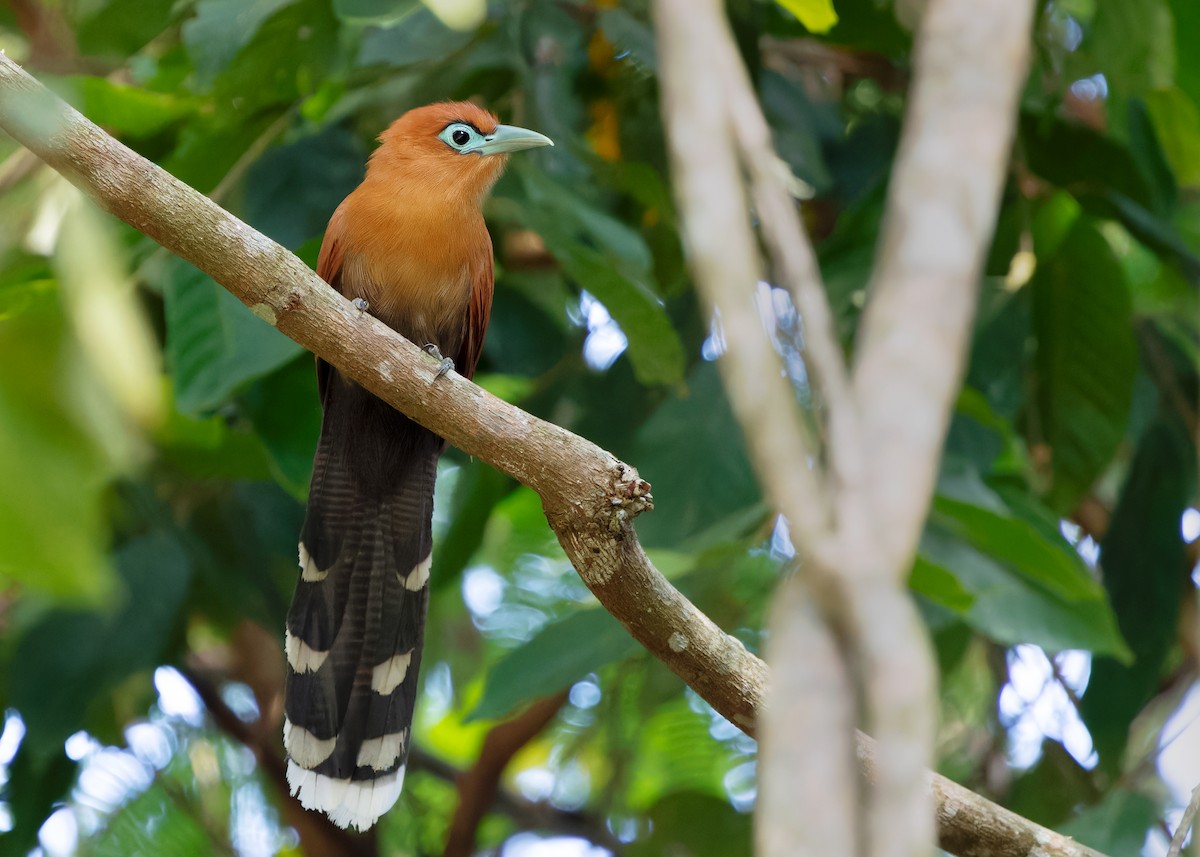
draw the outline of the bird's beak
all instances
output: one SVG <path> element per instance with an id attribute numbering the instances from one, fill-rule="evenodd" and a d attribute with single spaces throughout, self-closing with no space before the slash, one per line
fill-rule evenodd
<path id="1" fill-rule="evenodd" d="M 511 152 L 545 146 L 554 146 L 553 140 L 535 131 L 519 127 L 504 125 L 497 125 L 494 131 L 484 137 L 483 142 L 473 148 L 473 151 L 482 155 L 491 155 Z"/>

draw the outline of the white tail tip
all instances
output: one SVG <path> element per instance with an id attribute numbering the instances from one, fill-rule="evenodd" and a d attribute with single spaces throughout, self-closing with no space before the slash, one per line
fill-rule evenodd
<path id="1" fill-rule="evenodd" d="M 286 776 L 292 795 L 296 796 L 304 808 L 324 812 L 334 824 L 342 828 L 352 827 L 359 831 L 368 829 L 395 804 L 402 790 L 405 771 L 404 765 L 389 774 L 370 780 L 335 779 L 303 768 L 291 760 L 287 761 Z"/>

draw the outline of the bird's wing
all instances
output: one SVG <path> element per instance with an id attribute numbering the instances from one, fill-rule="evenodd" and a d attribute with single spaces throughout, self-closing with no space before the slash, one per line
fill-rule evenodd
<path id="1" fill-rule="evenodd" d="M 485 255 L 478 266 L 472 280 L 471 292 L 466 321 L 466 326 L 461 353 L 457 361 L 459 373 L 468 378 L 472 377 L 481 354 L 484 340 L 489 322 L 494 289 L 494 262 L 490 238 L 488 239 Z"/>
<path id="2" fill-rule="evenodd" d="M 342 241 L 342 234 L 345 227 L 345 205 L 340 205 L 335 211 L 328 224 L 319 253 L 316 271 L 319 276 L 332 286 L 340 291 L 340 277 L 343 261 L 344 247 Z"/>
<path id="3" fill-rule="evenodd" d="M 332 216 L 326 230 L 319 253 L 316 271 L 318 275 L 337 291 L 342 292 L 341 276 L 344 258 L 344 244 L 341 237 L 345 226 L 344 205 L 339 205 Z M 319 399 L 324 407 L 326 400 L 326 392 L 329 386 L 329 378 L 332 367 L 325 361 L 318 357 L 316 361 L 316 369 Z"/>

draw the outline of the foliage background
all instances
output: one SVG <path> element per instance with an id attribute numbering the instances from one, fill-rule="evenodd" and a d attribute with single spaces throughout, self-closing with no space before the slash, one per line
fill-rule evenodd
<path id="1" fill-rule="evenodd" d="M 942 676 L 941 770 L 1019 812 L 1115 854 L 1159 853 L 1182 796 L 1166 787 L 1160 753 L 1200 711 L 1197 669 L 1196 429 L 1200 254 L 1200 53 L 1200 10 L 1189 0 L 1051 0 L 1036 19 L 1036 51 L 972 347 L 936 498 L 911 579 L 935 643 Z M 60 853 L 301 853 L 277 785 L 254 752 L 277 745 L 282 661 L 277 639 L 295 575 L 295 545 L 319 419 L 310 358 L 197 271 L 82 203 L 64 182 L 6 139 L 0 141 L 0 700 L 5 710 L 0 851 Z M 645 2 L 492 1 L 483 20 L 454 30 L 421 3 L 359 0 L 19 0 L 0 10 L 0 46 L 97 123 L 313 264 L 327 217 L 358 181 L 375 135 L 403 110 L 435 99 L 473 97 L 559 144 L 514 161 L 486 210 L 498 254 L 498 290 L 479 382 L 501 396 L 589 438 L 636 466 L 653 483 L 657 509 L 637 526 L 658 567 L 724 628 L 758 651 L 766 601 L 791 552 L 785 529 L 762 503 L 713 365 L 726 345 L 689 284 L 673 210 L 658 112 L 654 36 Z M 582 853 L 565 831 L 632 854 L 749 854 L 756 746 L 704 705 L 597 607 L 562 556 L 532 492 L 452 451 L 442 462 L 437 501 L 434 593 L 416 741 L 422 756 L 374 845 L 383 853 L 440 853 L 459 797 L 452 775 L 475 764 L 489 729 L 537 697 L 571 688 L 563 709 L 506 767 L 506 801 L 479 828 L 479 848 L 518 853 Z M 813 192 L 805 207 L 845 346 L 851 350 L 902 115 L 912 37 L 884 0 L 837 0 L 837 21 L 795 17 L 820 5 L 733 0 L 728 8 L 784 158 Z M 757 296 L 801 398 L 809 401 L 799 318 L 767 281 Z M 1200 782 L 1197 726 L 1166 751 L 1173 783 Z"/>

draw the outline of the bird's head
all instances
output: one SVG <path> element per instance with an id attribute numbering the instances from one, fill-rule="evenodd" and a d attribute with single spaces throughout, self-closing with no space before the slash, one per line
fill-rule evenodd
<path id="1" fill-rule="evenodd" d="M 430 194 L 481 199 L 500 177 L 510 152 L 554 144 L 549 138 L 537 132 L 518 127 L 499 124 L 496 115 L 470 102 L 441 102 L 410 110 L 394 121 L 380 137 L 381 145 L 371 157 L 368 174 L 383 173 L 388 180 L 420 185 Z"/>

